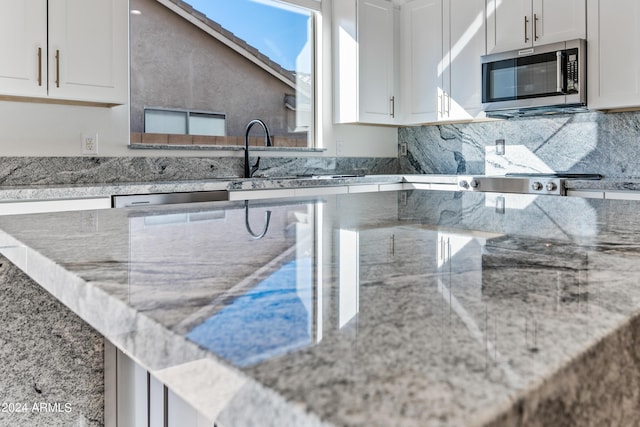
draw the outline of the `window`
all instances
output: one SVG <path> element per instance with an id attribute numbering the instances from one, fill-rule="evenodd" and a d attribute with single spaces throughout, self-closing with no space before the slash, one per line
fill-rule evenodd
<path id="1" fill-rule="evenodd" d="M 216 136 L 216 145 L 242 145 L 247 123 L 256 118 L 262 119 L 269 126 L 275 147 L 314 147 L 314 11 L 299 5 L 318 9 L 318 0 L 293 0 L 287 3 L 270 0 L 187 0 L 188 4 L 171 0 L 130 0 L 131 16 L 130 32 L 131 48 L 131 132 L 142 136 L 131 140 L 146 143 L 145 133 L 156 133 Z M 193 138 L 200 144 L 206 144 L 207 138 Z"/>
<path id="2" fill-rule="evenodd" d="M 172 134 L 194 135 L 207 136 L 226 136 L 226 118 L 224 114 L 203 112 L 178 111 L 163 109 L 152 109 L 146 108 L 144 111 L 144 132 L 149 133 Z"/>

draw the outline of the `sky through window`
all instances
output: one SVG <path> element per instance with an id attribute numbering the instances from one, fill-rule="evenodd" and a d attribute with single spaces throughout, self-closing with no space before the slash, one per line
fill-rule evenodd
<path id="1" fill-rule="evenodd" d="M 309 16 L 304 10 L 268 0 L 188 0 L 189 4 L 199 11 L 254 47 L 287 70 L 295 70 L 297 57 L 305 45 L 306 38 L 301 35 L 307 35 Z"/>

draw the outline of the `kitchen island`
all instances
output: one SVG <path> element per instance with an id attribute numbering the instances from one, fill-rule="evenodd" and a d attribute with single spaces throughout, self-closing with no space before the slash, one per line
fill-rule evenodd
<path id="1" fill-rule="evenodd" d="M 633 424 L 638 417 L 640 393 L 640 354 L 637 349 L 640 306 L 640 221 L 637 202 L 507 194 L 411 190 L 301 198 L 224 202 L 144 208 L 66 212 L 0 217 L 0 253 L 155 378 L 220 427 L 255 426 L 361 426 L 574 425 Z"/>

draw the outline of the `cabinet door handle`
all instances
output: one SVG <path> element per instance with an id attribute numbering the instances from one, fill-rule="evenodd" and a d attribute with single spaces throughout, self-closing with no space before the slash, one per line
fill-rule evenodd
<path id="1" fill-rule="evenodd" d="M 55 79 L 56 87 L 59 88 L 60 86 L 60 51 L 58 50 L 56 50 L 55 58 L 56 62 L 56 81 Z"/>
<path id="2" fill-rule="evenodd" d="M 438 118 L 441 118 L 443 115 L 443 94 L 441 93 L 438 94 L 437 106 L 437 110 Z"/>
<path id="3" fill-rule="evenodd" d="M 525 16 L 524 19 L 524 42 L 527 43 L 528 43 L 529 40 L 527 32 L 528 23 L 529 21 L 527 16 Z"/>
<path id="4" fill-rule="evenodd" d="M 451 98 L 449 94 L 445 92 L 444 97 L 445 95 L 445 111 L 446 117 L 449 117 L 450 115 L 451 103 Z"/>
<path id="5" fill-rule="evenodd" d="M 539 38 L 537 34 L 537 25 L 539 20 L 536 13 L 535 15 L 534 13 L 534 29 L 533 27 L 534 35 L 534 41 L 537 41 Z"/>
<path id="6" fill-rule="evenodd" d="M 40 47 L 39 46 L 37 54 L 38 60 L 38 86 L 42 86 L 42 48 Z"/>
<path id="7" fill-rule="evenodd" d="M 392 118 L 395 118 L 395 96 L 391 96 L 390 100 L 391 104 L 391 114 L 390 114 Z"/>

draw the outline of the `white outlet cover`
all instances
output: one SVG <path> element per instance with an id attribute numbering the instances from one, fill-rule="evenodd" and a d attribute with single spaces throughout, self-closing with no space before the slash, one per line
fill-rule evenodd
<path id="1" fill-rule="evenodd" d="M 83 155 L 98 155 L 98 134 L 82 134 L 81 143 L 81 151 Z"/>

